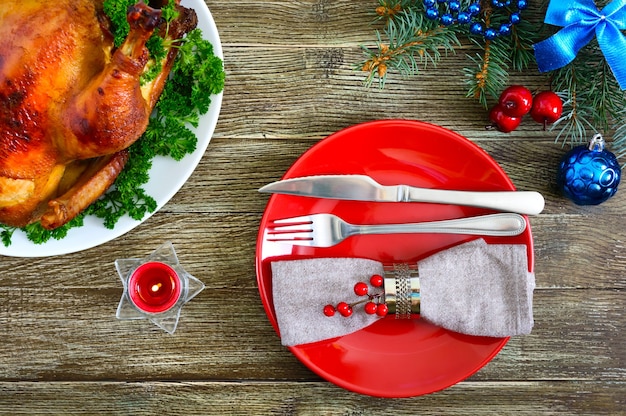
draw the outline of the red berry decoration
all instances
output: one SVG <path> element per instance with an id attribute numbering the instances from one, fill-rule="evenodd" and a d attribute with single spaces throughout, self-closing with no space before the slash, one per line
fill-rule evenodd
<path id="1" fill-rule="evenodd" d="M 351 316 L 353 312 L 352 306 L 348 304 L 345 302 L 341 302 L 339 303 L 338 303 L 336 308 L 337 310 L 342 316 L 347 317 Z"/>
<path id="2" fill-rule="evenodd" d="M 503 105 L 498 104 L 490 109 L 489 118 L 492 124 L 486 128 L 497 128 L 500 132 L 508 133 L 516 129 L 520 125 L 521 121 L 521 117 L 512 117 L 506 114 Z"/>
<path id="3" fill-rule="evenodd" d="M 374 275 L 370 277 L 370 284 L 374 287 L 382 287 L 383 285 L 384 280 L 383 277 L 377 274 Z"/>
<path id="4" fill-rule="evenodd" d="M 502 112 L 506 115 L 510 117 L 520 118 L 529 112 L 532 108 L 533 98 L 530 90 L 520 85 L 514 85 L 505 89 L 501 94 L 499 98 L 499 104 L 502 108 Z"/>
<path id="5" fill-rule="evenodd" d="M 384 303 L 379 303 L 377 306 L 376 314 L 382 317 L 387 315 L 388 313 L 388 306 Z"/>
<path id="6" fill-rule="evenodd" d="M 364 307 L 365 312 L 370 315 L 376 314 L 377 312 L 378 306 L 376 303 L 372 302 L 367 302 Z"/>
<path id="7" fill-rule="evenodd" d="M 324 315 L 330 317 L 334 316 L 336 311 L 333 305 L 332 305 L 329 304 L 324 306 L 323 311 Z"/>
<path id="8" fill-rule="evenodd" d="M 563 105 L 561 98 L 555 93 L 551 91 L 544 91 L 537 94 L 534 99 L 530 114 L 533 119 L 537 122 L 543 124 L 545 130 L 547 124 L 553 123 L 559 119 L 562 113 Z"/>
<path id="9" fill-rule="evenodd" d="M 355 284 L 354 289 L 354 293 L 358 296 L 364 296 L 368 294 L 369 289 L 366 283 L 362 282 L 359 282 Z"/>
<path id="10" fill-rule="evenodd" d="M 337 311 L 343 317 L 349 317 L 353 314 L 355 306 L 365 303 L 364 308 L 365 313 L 372 315 L 385 316 L 388 312 L 388 308 L 386 304 L 380 302 L 384 295 L 383 293 L 374 294 L 370 294 L 368 284 L 364 282 L 357 282 L 354 286 L 353 290 L 356 295 L 365 298 L 350 304 L 346 302 L 339 302 L 336 307 L 331 304 L 324 305 L 323 312 L 327 317 L 333 317 Z M 384 283 L 384 280 L 382 276 L 375 274 L 370 277 L 370 284 L 374 287 L 382 287 Z"/>

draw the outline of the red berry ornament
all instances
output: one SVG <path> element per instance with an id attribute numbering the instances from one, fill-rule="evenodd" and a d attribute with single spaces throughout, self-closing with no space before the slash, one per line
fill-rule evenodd
<path id="1" fill-rule="evenodd" d="M 339 303 L 338 303 L 336 308 L 337 310 L 342 316 L 347 317 L 351 316 L 353 312 L 353 310 L 351 306 L 345 302 L 341 302 Z"/>
<path id="2" fill-rule="evenodd" d="M 500 132 L 508 133 L 516 129 L 520 125 L 521 121 L 521 117 L 512 117 L 506 114 L 503 106 L 497 103 L 490 111 L 489 116 L 492 126 L 488 126 L 488 128 L 497 128 Z"/>
<path id="3" fill-rule="evenodd" d="M 363 282 L 357 282 L 354 287 L 354 291 L 357 296 L 363 296 L 367 295 L 369 290 L 367 284 Z"/>
<path id="4" fill-rule="evenodd" d="M 551 91 L 544 91 L 537 94 L 534 99 L 530 114 L 533 119 L 539 123 L 543 124 L 545 129 L 547 124 L 553 123 L 559 119 L 562 113 L 563 105 L 562 101 L 558 95 Z"/>
<path id="5" fill-rule="evenodd" d="M 370 284 L 374 287 L 382 287 L 383 285 L 384 280 L 383 277 L 377 274 L 374 274 L 370 279 Z"/>
<path id="6" fill-rule="evenodd" d="M 340 302 L 335 306 L 328 304 L 323 307 L 323 313 L 328 317 L 332 317 L 337 312 L 342 316 L 346 318 L 352 316 L 354 309 L 352 309 L 358 305 L 365 304 L 363 309 L 366 314 L 373 315 L 375 314 L 382 317 L 388 313 L 388 309 L 387 305 L 380 302 L 384 295 L 384 293 L 370 294 L 368 284 L 364 282 L 357 282 L 354 286 L 353 290 L 356 295 L 365 298 L 352 303 Z M 384 283 L 384 278 L 377 274 L 370 276 L 370 284 L 374 287 L 382 287 Z"/>
<path id="7" fill-rule="evenodd" d="M 324 315 L 330 317 L 334 316 L 336 311 L 333 305 L 332 305 L 329 304 L 324 306 L 323 311 Z"/>
<path id="8" fill-rule="evenodd" d="M 502 112 L 506 115 L 510 117 L 520 118 L 529 112 L 532 108 L 533 98 L 530 90 L 520 85 L 514 85 L 505 89 L 501 94 L 499 100 L 499 104 L 502 108 Z"/>
<path id="9" fill-rule="evenodd" d="M 377 312 L 378 306 L 376 303 L 372 302 L 367 302 L 364 307 L 365 312 L 370 315 L 376 314 Z"/>

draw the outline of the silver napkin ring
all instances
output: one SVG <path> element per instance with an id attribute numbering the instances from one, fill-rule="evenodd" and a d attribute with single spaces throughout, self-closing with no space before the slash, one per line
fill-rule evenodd
<path id="1" fill-rule="evenodd" d="M 421 301 L 419 275 L 417 264 L 402 264 L 384 265 L 384 301 L 387 305 L 389 309 L 389 313 L 395 314 L 396 319 L 410 319 L 412 314 L 419 314 Z"/>

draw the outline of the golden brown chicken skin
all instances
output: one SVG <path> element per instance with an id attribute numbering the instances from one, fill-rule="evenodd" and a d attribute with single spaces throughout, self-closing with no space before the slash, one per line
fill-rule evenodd
<path id="1" fill-rule="evenodd" d="M 141 85 L 140 78 L 150 60 L 145 44 L 155 30 L 164 32 L 160 11 L 140 2 L 129 9 L 128 15 L 131 31 L 122 45 L 115 49 L 102 8 L 102 1 L 90 0 L 18 0 L 0 2 L 0 223 L 20 227 L 39 220 L 45 228 L 55 228 L 66 223 L 87 207 L 108 189 L 124 166 L 128 157 L 126 149 L 139 138 L 147 126 L 150 114 L 160 94 L 176 54 L 176 48 L 172 48 L 164 62 L 162 73 L 148 85 Z M 172 39 L 178 39 L 196 26 L 197 20 L 194 12 L 179 5 L 180 16 L 168 32 Z"/>

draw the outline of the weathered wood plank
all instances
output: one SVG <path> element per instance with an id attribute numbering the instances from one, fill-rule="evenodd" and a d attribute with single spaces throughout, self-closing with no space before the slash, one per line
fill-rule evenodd
<path id="1" fill-rule="evenodd" d="M 527 117 L 517 131 L 507 134 L 484 130 L 489 123 L 487 112 L 474 99 L 466 98 L 463 70 L 468 64 L 464 50 L 457 56 L 447 58 L 437 67 L 425 67 L 417 77 L 404 78 L 397 74 L 391 74 L 383 90 L 375 86 L 368 88 L 363 85 L 366 74 L 354 66 L 364 58 L 359 47 L 288 47 L 275 49 L 225 48 L 225 66 L 227 78 L 223 108 L 216 131 L 217 137 L 284 138 L 296 138 L 305 130 L 308 137 L 320 138 L 332 132 L 359 122 L 388 118 L 411 118 L 441 125 L 466 135 L 472 139 L 529 140 L 555 136 L 542 130 L 540 125 Z M 532 89 L 545 89 L 548 85 L 540 78 L 515 78 L 514 74 L 510 82 L 522 82 Z"/>
<path id="2" fill-rule="evenodd" d="M 113 265 L 114 259 L 146 256 L 159 245 L 168 240 L 172 241 L 183 264 L 195 275 L 208 276 L 217 287 L 251 287 L 254 283 L 254 257 L 260 214 L 224 213 L 220 214 L 193 213 L 189 214 L 157 214 L 131 232 L 103 246 L 77 253 L 51 258 L 24 258 L 2 257 L 2 266 L 8 273 L 0 277 L 0 288 L 72 287 L 91 288 L 113 288 L 118 284 Z M 541 215 L 530 219 L 535 245 L 537 284 L 539 288 L 586 288 L 625 289 L 624 274 L 626 259 L 624 252 L 625 232 L 613 227 L 622 217 L 605 213 L 601 215 Z M 90 269 L 89 273 L 83 272 L 86 267 Z"/>
<path id="3" fill-rule="evenodd" d="M 316 144 L 317 140 L 300 139 L 280 140 L 252 140 L 228 138 L 215 138 L 210 143 L 206 154 L 190 179 L 164 210 L 178 212 L 198 211 L 219 212 L 262 212 L 268 196 L 258 194 L 257 189 L 272 181 L 279 180 L 295 161 L 310 148 Z M 517 189 L 540 191 L 546 200 L 544 214 L 551 215 L 570 214 L 576 216 L 585 215 L 589 216 L 622 215 L 626 212 L 625 196 L 619 193 L 613 198 L 598 206 L 577 206 L 560 194 L 556 181 L 558 163 L 566 151 L 550 141 L 498 140 L 481 140 L 476 143 L 496 161 L 512 180 Z"/>
<path id="4" fill-rule="evenodd" d="M 242 1 L 236 3 L 205 0 L 216 22 L 223 44 L 240 46 L 257 45 L 269 47 L 281 45 L 357 44 L 367 38 L 374 40 L 374 26 L 372 24 L 376 16 L 374 12 L 377 5 L 375 1 L 357 3 L 347 0 L 336 1 L 320 0 L 312 0 L 295 2 L 259 1 Z"/>
<path id="5" fill-rule="evenodd" d="M 526 415 L 622 415 L 626 405 L 623 394 L 625 383 L 605 384 L 585 381 L 509 382 L 488 383 L 482 382 L 464 382 L 443 391 L 420 397 L 392 400 L 361 395 L 342 390 L 330 384 L 322 382 L 288 383 L 271 381 L 265 382 L 241 382 L 237 383 L 197 381 L 192 383 L 183 382 L 109 383 L 100 382 L 80 383 L 0 383 L 0 414 L 12 415 L 48 413 L 57 414 L 117 414 L 149 415 L 159 414 L 178 415 L 198 414 L 215 415 L 330 415 L 465 415 L 471 414 Z"/>
<path id="6" fill-rule="evenodd" d="M 194 274 L 209 286 L 183 309 L 180 325 L 173 337 L 146 321 L 116 321 L 115 312 L 122 290 L 120 282 L 113 288 L 90 288 L 65 285 L 30 288 L 0 288 L 3 307 L 0 311 L 0 338 L 4 340 L 0 352 L 0 380 L 107 380 L 111 379 L 184 380 L 210 379 L 214 380 L 261 379 L 309 380 L 318 378 L 302 366 L 284 349 L 265 316 L 257 291 L 252 285 L 254 274 L 238 275 L 239 283 L 225 284 L 210 266 Z M 622 342 L 626 319 L 622 312 L 626 292 L 622 290 L 556 290 L 542 289 L 535 292 L 535 327 L 531 335 L 512 339 L 496 359 L 474 377 L 480 380 L 550 380 L 554 379 L 623 380 L 626 356 Z M 112 271 L 97 279 L 99 285 L 107 279 L 114 283 L 116 278 Z M 232 287 L 245 282 L 247 287 Z"/>

